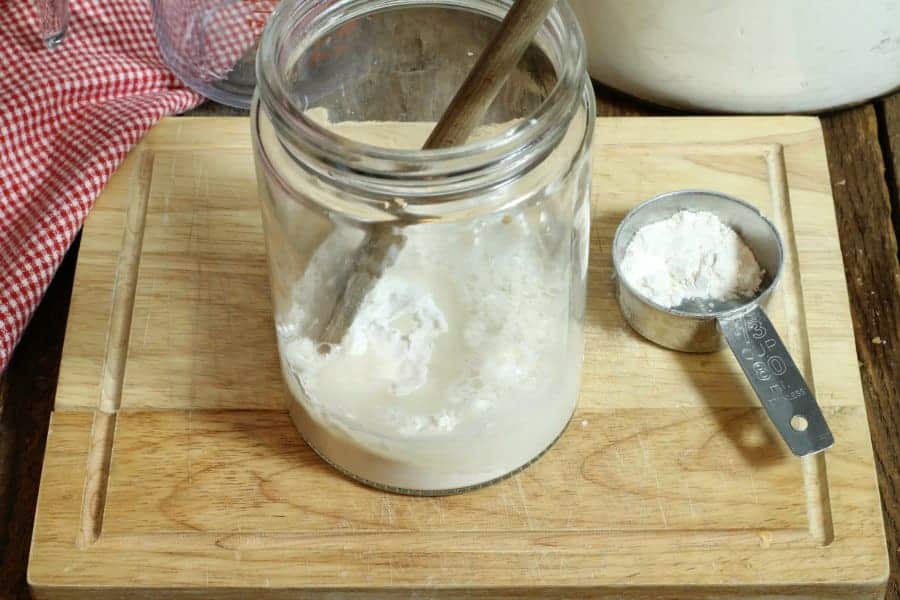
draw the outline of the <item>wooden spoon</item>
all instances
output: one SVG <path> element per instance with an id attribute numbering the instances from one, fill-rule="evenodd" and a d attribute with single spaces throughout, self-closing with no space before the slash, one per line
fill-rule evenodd
<path id="1" fill-rule="evenodd" d="M 464 143 L 479 124 L 497 95 L 531 43 L 537 31 L 557 0 L 516 0 L 504 19 L 495 35 L 481 53 L 477 61 L 431 133 L 422 149 L 446 148 Z M 392 224 L 380 224 L 373 227 L 368 237 L 360 246 L 354 268 L 343 291 L 337 300 L 333 311 L 320 339 L 322 351 L 327 353 L 333 344 L 340 343 L 355 318 L 364 299 L 386 270 L 394 263 L 394 259 L 405 243 L 402 229 Z"/>

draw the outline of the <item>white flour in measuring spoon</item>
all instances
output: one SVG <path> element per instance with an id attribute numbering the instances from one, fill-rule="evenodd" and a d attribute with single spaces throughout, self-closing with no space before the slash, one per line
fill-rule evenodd
<path id="1" fill-rule="evenodd" d="M 664 307 L 670 308 L 677 307 L 687 300 L 723 301 L 750 298 L 756 295 L 764 275 L 752 252 L 736 232 L 710 212 L 683 210 L 664 220 L 643 226 L 637 231 L 626 250 L 621 270 L 628 283 L 643 296 Z"/>

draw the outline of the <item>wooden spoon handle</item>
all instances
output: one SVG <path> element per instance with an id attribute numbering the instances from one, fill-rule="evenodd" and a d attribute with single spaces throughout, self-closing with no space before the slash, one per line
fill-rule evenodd
<path id="1" fill-rule="evenodd" d="M 464 143 L 479 124 L 490 106 L 531 43 L 537 31 L 557 0 L 516 0 L 504 19 L 495 35 L 482 52 L 479 58 L 432 131 L 423 149 L 447 148 Z"/>
<path id="2" fill-rule="evenodd" d="M 531 43 L 538 29 L 557 0 L 516 0 L 494 36 L 485 48 L 474 66 L 450 103 L 424 145 L 425 149 L 446 148 L 464 143 L 479 124 L 490 106 Z M 320 352 L 328 353 L 332 345 L 341 343 L 364 300 L 386 269 L 390 268 L 396 255 L 405 244 L 405 237 L 391 222 L 374 226 L 356 253 L 354 270 L 340 295 L 320 337 Z"/>

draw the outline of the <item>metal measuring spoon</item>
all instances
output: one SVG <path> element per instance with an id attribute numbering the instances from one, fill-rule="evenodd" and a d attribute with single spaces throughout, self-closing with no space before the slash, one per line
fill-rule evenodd
<path id="1" fill-rule="evenodd" d="M 619 224 L 613 242 L 613 262 L 617 279 L 617 294 L 620 308 L 627 322 L 644 337 L 664 347 L 687 352 L 713 352 L 728 344 L 771 420 L 794 454 L 801 456 L 822 451 L 833 445 L 833 437 L 817 402 L 763 308 L 780 280 L 784 264 L 784 248 L 782 240 L 774 225 L 749 204 L 721 193 L 696 190 L 685 190 L 660 195 L 635 207 Z M 750 249 L 765 272 L 765 277 L 756 297 L 725 302 L 712 302 L 701 299 L 688 301 L 675 308 L 663 307 L 644 297 L 628 283 L 620 269 L 626 249 L 637 231 L 643 226 L 663 220 L 683 210 L 711 212 L 737 232 Z"/>

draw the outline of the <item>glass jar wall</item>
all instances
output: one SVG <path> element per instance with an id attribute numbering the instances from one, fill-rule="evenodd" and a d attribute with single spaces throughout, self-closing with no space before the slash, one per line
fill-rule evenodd
<path id="1" fill-rule="evenodd" d="M 510 5 L 506 0 L 455 0 L 441 1 L 284 0 L 271 18 L 261 42 L 257 66 L 259 85 L 251 116 L 280 355 L 291 415 L 301 435 L 322 457 L 346 473 L 369 484 L 405 493 L 432 494 L 453 492 L 494 481 L 530 463 L 559 437 L 575 409 L 580 377 L 589 222 L 590 144 L 594 120 L 593 92 L 585 72 L 583 42 L 574 17 L 564 3 L 554 9 L 473 137 L 463 147 L 418 151 Z"/>

